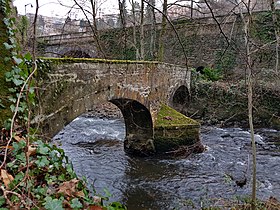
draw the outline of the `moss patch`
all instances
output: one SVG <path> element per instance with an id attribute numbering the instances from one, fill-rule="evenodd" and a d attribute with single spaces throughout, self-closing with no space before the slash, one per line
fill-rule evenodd
<path id="1" fill-rule="evenodd" d="M 185 148 L 186 146 L 191 147 L 196 144 L 200 142 L 199 134 L 200 124 L 196 121 L 192 119 L 187 117 L 168 106 L 163 104 L 161 107 L 156 120 L 155 127 L 154 145 L 158 154 L 164 153 L 177 150 L 181 147 Z"/>
<path id="2" fill-rule="evenodd" d="M 132 64 L 130 63 L 139 64 L 158 64 L 161 62 L 155 61 L 148 61 L 130 60 L 111 60 L 107 59 L 89 58 L 51 58 L 41 57 L 39 58 L 48 61 L 50 61 L 57 64 L 62 63 L 97 63 L 120 64 Z"/>
<path id="3" fill-rule="evenodd" d="M 1 89 L 0 98 L 1 102 L 4 106 L 5 107 L 0 106 L 0 126 L 2 127 L 4 123 L 5 120 L 11 117 L 11 112 L 9 109 L 10 102 L 8 101 L 9 91 L 8 90 L 9 86 L 6 81 L 5 73 L 11 70 L 12 66 L 12 62 L 10 61 L 6 61 L 5 58 L 10 58 L 11 56 L 11 52 L 5 48 L 4 43 L 9 41 L 7 33 L 7 29 L 3 21 L 3 19 L 6 17 L 2 8 L 0 8 L 0 35 L 1 33 L 0 40 L 0 50 L 1 54 L 0 63 L 0 91 Z M 7 2 L 5 6 L 8 6 Z"/>
<path id="4" fill-rule="evenodd" d="M 165 127 L 163 128 L 170 127 L 183 127 L 187 125 L 191 126 L 192 125 L 196 127 L 201 125 L 198 122 L 180 113 L 168 106 L 163 104 L 160 109 L 159 114 L 158 112 L 157 119 L 155 125 L 155 127 Z"/>

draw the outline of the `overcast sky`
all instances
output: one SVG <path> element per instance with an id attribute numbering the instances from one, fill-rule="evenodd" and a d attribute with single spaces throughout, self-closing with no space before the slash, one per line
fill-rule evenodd
<path id="1" fill-rule="evenodd" d="M 74 1 L 72 0 L 39 0 L 39 14 L 46 16 L 48 16 L 65 17 L 68 13 Z M 25 15 L 23 14 L 27 13 L 35 13 L 36 0 L 14 0 L 13 4 L 17 7 L 19 14 Z M 98 0 L 99 6 L 100 7 L 102 12 L 108 14 L 117 13 L 117 5 L 118 0 Z M 74 18 L 77 11 L 73 10 L 71 11 L 73 11 L 71 16 Z M 66 6 L 62 6 L 59 2 L 60 2 Z M 78 15 L 78 19 L 79 17 L 81 15 Z"/>
<path id="2" fill-rule="evenodd" d="M 72 0 L 39 0 L 39 14 L 42 15 L 52 17 L 52 16 L 57 17 L 64 17 L 68 16 L 68 13 L 71 7 L 72 5 L 73 7 L 74 1 Z M 97 15 L 104 14 L 115 14 L 119 13 L 118 8 L 118 0 L 95 0 L 99 9 Z M 19 14 L 25 15 L 27 13 L 35 13 L 36 0 L 13 0 L 13 3 L 18 9 Z M 72 12 L 70 16 L 72 18 L 83 18 L 81 11 L 78 16 L 77 14 L 77 10 L 72 10 Z M 156 3 L 160 8 L 162 4 L 162 0 L 156 0 Z M 77 0 L 77 2 L 89 2 L 89 0 Z M 127 0 L 127 5 L 129 8 L 129 4 L 130 0 Z M 173 2 L 176 0 L 170 0 L 167 2 Z M 139 2 L 141 0 L 134 0 Z M 64 6 L 60 5 L 63 4 Z"/>

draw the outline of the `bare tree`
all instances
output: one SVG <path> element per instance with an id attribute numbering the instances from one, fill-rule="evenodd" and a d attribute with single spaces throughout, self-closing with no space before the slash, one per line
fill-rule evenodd
<path id="1" fill-rule="evenodd" d="M 120 25 L 123 30 L 122 29 L 123 39 L 122 39 L 124 42 L 124 48 L 126 51 L 127 45 L 127 27 L 126 29 L 127 23 L 127 15 L 126 4 L 126 0 L 118 0 L 119 10 L 120 13 L 119 16 Z M 126 57 L 126 52 L 125 54 L 125 59 Z"/>
<path id="2" fill-rule="evenodd" d="M 279 32 L 279 28 L 276 11 L 275 5 L 275 1 L 273 0 L 269 0 L 270 2 L 270 6 L 272 14 L 272 18 L 274 27 L 274 32 L 276 40 L 276 44 L 275 51 L 276 56 L 275 71 L 278 72 L 279 62 L 279 49 L 280 41 Z"/>
<path id="3" fill-rule="evenodd" d="M 166 31 L 167 23 L 167 9 L 168 3 L 167 5 L 167 0 L 165 0 L 163 1 L 162 18 L 161 29 L 159 37 L 159 44 L 158 55 L 158 59 L 159 61 L 163 61 L 164 57 L 164 36 Z"/>
<path id="4" fill-rule="evenodd" d="M 93 34 L 93 36 L 99 52 L 99 54 L 101 54 L 103 58 L 106 58 L 106 55 L 101 44 L 99 35 L 97 26 L 96 17 L 96 12 L 97 10 L 96 5 L 96 1 L 94 0 L 90 0 L 91 7 L 91 11 L 86 10 L 84 6 L 85 5 L 80 4 L 77 0 L 74 0 L 75 3 L 82 12 L 84 15 L 90 27 Z M 91 24 L 91 22 L 87 14 L 87 13 L 91 14 L 93 22 L 93 24 Z"/>
<path id="5" fill-rule="evenodd" d="M 135 49 L 136 53 L 136 60 L 138 60 L 140 56 L 139 54 L 139 50 L 137 46 L 137 21 L 136 8 L 135 6 L 136 4 L 134 0 L 130 0 L 130 2 L 132 9 L 132 20 L 133 28 L 132 26 L 133 32 L 133 45 Z"/>
<path id="6" fill-rule="evenodd" d="M 155 0 L 149 0 L 149 4 L 147 6 L 147 23 L 148 23 L 150 27 L 149 26 L 150 34 L 150 44 L 149 51 L 150 57 L 151 59 L 155 59 L 155 55 L 156 41 L 156 23 L 155 8 L 154 10 L 155 4 Z"/>
<path id="7" fill-rule="evenodd" d="M 141 14 L 140 23 L 140 60 L 144 60 L 145 59 L 144 44 L 144 2 L 145 1 L 141 0 L 141 9 L 140 16 Z"/>
<path id="8" fill-rule="evenodd" d="M 252 179 L 252 202 L 251 209 L 254 210 L 256 209 L 256 172 L 257 174 L 256 167 L 256 146 L 254 134 L 253 117 L 253 82 L 252 73 L 253 67 L 251 47 L 250 29 L 252 22 L 252 17 L 251 0 L 247 0 L 249 1 L 247 3 L 243 2 L 243 4 L 247 10 L 247 15 L 245 16 L 241 10 L 240 13 L 244 26 L 244 37 L 246 54 L 246 60 L 247 82 L 247 86 L 248 90 L 247 94 L 248 98 L 248 115 L 250 131 L 251 136 L 252 152 L 252 157 L 253 161 L 252 168 L 253 166 Z"/>
<path id="9" fill-rule="evenodd" d="M 122 28 L 126 29 L 127 18 L 126 9 L 126 0 L 118 0 L 118 3 L 120 15 L 119 16 L 120 20 L 120 24 Z"/>

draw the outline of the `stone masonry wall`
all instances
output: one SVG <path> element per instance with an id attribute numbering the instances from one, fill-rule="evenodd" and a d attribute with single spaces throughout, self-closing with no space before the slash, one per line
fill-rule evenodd
<path id="1" fill-rule="evenodd" d="M 225 17 L 217 17 L 223 32 L 223 34 L 215 21 L 211 18 L 203 18 L 199 19 L 178 21 L 173 23 L 184 47 L 182 47 L 172 27 L 168 26 L 164 39 L 165 49 L 164 61 L 169 63 L 185 65 L 186 61 L 183 51 L 184 48 L 188 57 L 188 66 L 196 68 L 199 66 L 208 66 L 221 69 L 226 73 L 239 72 L 243 72 L 245 67 L 244 52 L 244 42 L 243 25 L 242 21 L 238 15 L 230 17 L 227 17 L 225 22 Z M 129 42 L 125 44 L 124 39 L 125 35 L 123 31 L 118 29 L 108 30 L 101 31 L 100 35 L 102 44 L 107 56 L 112 59 L 135 59 L 135 49 L 130 43 L 132 43 L 132 30 L 128 27 L 126 38 Z M 53 49 L 60 44 L 60 53 L 63 54 L 66 49 L 71 49 L 75 50 L 75 46 L 79 39 L 79 49 L 83 49 L 88 54 L 94 55 L 96 49 L 90 33 L 77 33 L 69 35 L 45 37 L 42 41 L 45 45 L 45 50 L 49 49 Z M 265 48 L 262 48 L 253 58 L 256 69 L 267 68 L 273 68 L 275 61 L 275 49 L 273 45 L 270 45 Z M 145 44 L 146 60 L 156 60 L 149 55 L 150 45 L 150 30 L 149 26 L 145 26 Z M 258 46 L 265 44 L 260 42 L 256 35 L 252 27 L 252 37 Z M 254 18 L 257 19 L 261 17 L 261 12 L 254 13 Z M 160 32 L 160 25 L 158 25 L 157 32 L 157 37 Z M 225 37 L 226 36 L 229 42 L 228 43 Z M 88 43 L 92 43 L 89 47 Z M 260 27 L 266 27 L 262 25 Z"/>
<path id="2" fill-rule="evenodd" d="M 190 75 L 184 67 L 154 62 L 133 62 L 123 61 L 123 62 L 87 59 L 50 59 L 51 64 L 48 72 L 41 72 L 42 79 L 40 82 L 43 90 L 41 98 L 42 113 L 33 120 L 42 123 L 51 137 L 78 116 L 85 112 L 93 109 L 94 105 L 106 102 L 110 100 L 121 98 L 126 98 L 134 100 L 144 105 L 151 113 L 152 117 L 156 116 L 160 103 L 169 103 L 170 99 L 177 89 L 182 85 L 189 87 L 190 83 Z"/>

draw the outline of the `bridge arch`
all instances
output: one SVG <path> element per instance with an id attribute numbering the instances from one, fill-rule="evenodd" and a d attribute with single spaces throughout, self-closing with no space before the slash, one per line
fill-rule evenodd
<path id="1" fill-rule="evenodd" d="M 86 52 L 79 50 L 72 50 L 68 51 L 61 55 L 62 59 L 64 57 L 81 58 L 91 58 L 91 56 Z"/>
<path id="2" fill-rule="evenodd" d="M 176 108 L 182 108 L 184 106 L 188 105 L 190 100 L 190 94 L 189 90 L 186 85 L 182 85 L 177 88 L 176 88 L 174 92 L 171 96 L 171 105 Z"/>
<path id="3" fill-rule="evenodd" d="M 81 46 L 71 45 L 67 46 L 68 45 L 60 47 L 57 49 L 59 57 L 63 58 L 64 57 L 82 58 L 93 58 L 97 56 L 96 51 L 92 49 L 87 48 L 87 46 Z"/>
<path id="4" fill-rule="evenodd" d="M 153 137 L 154 133 L 153 128 L 153 122 L 151 114 L 149 110 L 141 103 L 135 100 L 126 98 L 120 98 L 116 99 L 113 99 L 109 101 L 114 104 L 121 110 L 125 123 L 126 135 L 124 144 L 125 150 L 129 153 L 142 153 L 139 155 L 147 155 L 153 152 Z M 138 144 L 138 148 L 135 150 L 135 143 Z M 147 144 L 150 144 L 149 150 L 147 150 Z M 133 142 L 133 146 L 131 145 Z"/>

